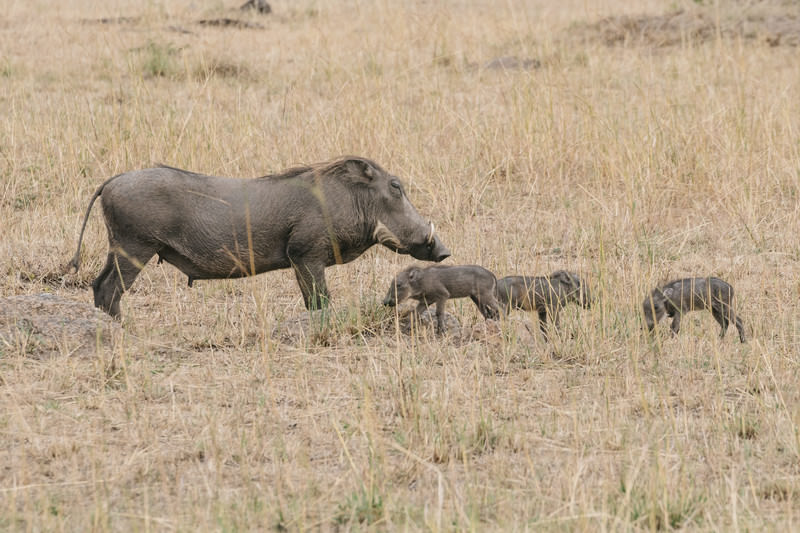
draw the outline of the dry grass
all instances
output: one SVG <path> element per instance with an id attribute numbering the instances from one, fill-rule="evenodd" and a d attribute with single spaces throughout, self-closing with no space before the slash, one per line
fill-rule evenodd
<path id="1" fill-rule="evenodd" d="M 249 177 L 350 152 L 373 158 L 405 180 L 417 209 L 434 220 L 444 241 L 454 252 L 451 263 L 479 263 L 499 274 L 540 274 L 564 267 L 588 276 L 601 302 L 589 312 L 570 310 L 563 318 L 565 334 L 549 346 L 520 326 L 533 317 L 520 316 L 466 342 L 400 333 L 379 303 L 389 279 L 411 260 L 377 247 L 349 265 L 327 270 L 336 308 L 328 324 L 306 326 L 297 284 L 288 270 L 239 281 L 199 282 L 189 290 L 184 276 L 168 265 L 149 264 L 123 302 L 123 336 L 90 355 L 40 357 L 0 340 L 0 530 L 474 529 L 613 530 L 639 529 L 780 530 L 795 528 L 800 507 L 800 384 L 797 379 L 800 143 L 800 69 L 796 48 L 716 31 L 710 39 L 693 40 L 690 33 L 664 47 L 623 39 L 610 47 L 580 31 L 608 17 L 663 16 L 663 2 L 438 2 L 278 1 L 269 17 L 243 16 L 214 2 L 106 2 L 12 2 L 0 25 L 0 297 L 47 292 L 90 303 L 89 283 L 103 264 L 107 242 L 98 209 L 92 214 L 81 273 L 60 283 L 54 274 L 72 255 L 83 210 L 96 186 L 112 174 L 161 162 L 209 173 Z M 638 305 L 649 288 L 670 277 L 716 274 L 732 282 L 751 341 L 741 346 L 731 332 L 721 341 L 710 313 L 689 315 L 678 338 L 642 336 Z M 680 6 L 713 22 L 747 15 L 748 4 L 698 5 Z M 482 67 L 505 55 L 539 60 L 533 70 Z M 203 26 L 197 20 L 228 17 L 261 24 L 265 29 Z M 467 328 L 482 328 L 472 304 L 457 302 L 450 308 Z M 786 16 L 781 2 L 761 2 L 758 11 Z"/>

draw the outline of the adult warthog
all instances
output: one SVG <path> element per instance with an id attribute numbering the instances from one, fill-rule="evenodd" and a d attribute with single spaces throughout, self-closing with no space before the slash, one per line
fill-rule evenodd
<path id="1" fill-rule="evenodd" d="M 105 266 L 93 283 L 95 305 L 115 317 L 120 317 L 119 302 L 124 291 L 130 287 L 145 264 L 155 255 L 176 267 L 188 276 L 190 287 L 193 280 L 243 277 L 282 268 L 293 268 L 307 308 L 314 309 L 324 306 L 329 298 L 324 273 L 325 266 L 350 262 L 376 243 L 422 260 L 441 261 L 451 254 L 434 233 L 434 226 L 422 218 L 407 198 L 401 182 L 374 162 L 361 157 L 344 157 L 328 162 L 289 169 L 282 173 L 254 179 L 237 179 L 207 176 L 165 166 L 128 172 L 110 178 L 97 189 L 88 206 L 78 242 L 78 249 L 68 266 L 78 271 L 81 242 L 93 203 L 100 195 L 109 239 L 109 251 Z"/>

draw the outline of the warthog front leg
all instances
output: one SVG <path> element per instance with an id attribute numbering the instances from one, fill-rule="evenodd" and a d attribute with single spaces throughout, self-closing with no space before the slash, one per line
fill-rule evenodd
<path id="1" fill-rule="evenodd" d="M 321 309 L 327 307 L 330 297 L 327 288 L 324 273 L 324 263 L 315 261 L 311 262 L 307 261 L 292 262 L 298 284 L 303 295 L 305 306 L 310 311 Z"/>
<path id="2" fill-rule="evenodd" d="M 678 309 L 674 312 L 673 319 L 671 325 L 671 329 L 673 333 L 677 335 L 680 331 L 681 319 L 681 313 Z"/>
<path id="3" fill-rule="evenodd" d="M 560 320 L 560 307 L 557 303 L 552 306 L 546 305 L 538 310 L 539 322 L 540 328 L 545 342 L 549 342 L 548 328 L 547 327 L 548 313 L 550 316 L 550 321 L 554 330 L 557 332 L 559 328 Z"/>
<path id="4" fill-rule="evenodd" d="M 560 326 L 560 317 L 561 305 L 557 303 L 552 307 L 551 314 L 552 318 L 551 321 L 555 330 L 558 330 Z"/>
<path id="5" fill-rule="evenodd" d="M 538 311 L 539 324 L 541 332 L 545 341 L 548 342 L 547 321 L 547 312 L 546 308 L 540 308 Z"/>
<path id="6" fill-rule="evenodd" d="M 439 299 L 436 303 L 437 331 L 440 335 L 441 334 L 445 333 L 445 312 L 447 297 Z"/>
<path id="7" fill-rule="evenodd" d="M 422 321 L 422 316 L 424 312 L 428 309 L 428 304 L 423 300 L 419 302 L 411 316 L 411 320 L 417 324 L 417 325 L 421 325 Z"/>

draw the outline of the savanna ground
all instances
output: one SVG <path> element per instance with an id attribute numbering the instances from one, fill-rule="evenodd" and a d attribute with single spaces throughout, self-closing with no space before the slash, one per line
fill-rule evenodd
<path id="1" fill-rule="evenodd" d="M 327 323 L 308 322 L 292 272 L 278 271 L 245 280 L 187 283 L 174 267 L 150 263 L 123 300 L 121 329 L 87 351 L 59 341 L 45 351 L 34 333 L 0 338 L 0 529 L 7 530 L 490 529 L 599 530 L 659 529 L 750 530 L 797 528 L 800 515 L 800 386 L 798 377 L 800 238 L 800 69 L 796 2 L 458 1 L 273 1 L 271 16 L 238 13 L 238 2 L 10 1 L 0 23 L 0 298 L 48 293 L 83 305 L 92 303 L 89 285 L 106 258 L 106 235 L 98 207 L 91 216 L 80 272 L 62 277 L 61 268 L 73 253 L 81 218 L 95 187 L 112 174 L 161 162 L 206 173 L 250 177 L 350 153 L 371 157 L 405 181 L 412 200 L 454 253 L 448 264 L 478 263 L 499 274 L 545 274 L 562 267 L 582 272 L 599 298 L 592 310 L 567 310 L 562 333 L 549 346 L 525 328 L 534 318 L 521 314 L 487 329 L 469 300 L 450 303 L 467 336 L 405 335 L 379 303 L 393 274 L 413 261 L 377 246 L 349 265 L 327 269 L 334 307 Z M 671 338 L 664 322 L 652 342 L 642 334 L 639 304 L 648 290 L 662 280 L 708 273 L 731 281 L 750 339 L 742 346 L 732 330 L 723 341 L 709 312 L 688 315 L 680 336 Z M 213 26 L 198 21 L 228 17 L 249 24 Z"/>

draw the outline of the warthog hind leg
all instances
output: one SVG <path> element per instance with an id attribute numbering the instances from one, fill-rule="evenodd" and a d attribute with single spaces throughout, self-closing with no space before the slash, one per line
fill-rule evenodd
<path id="1" fill-rule="evenodd" d="M 724 337 L 726 332 L 729 325 L 729 321 L 724 310 L 724 306 L 719 303 L 714 303 L 711 308 L 712 315 L 716 321 L 720 324 L 721 328 L 720 338 Z"/>
<path id="2" fill-rule="evenodd" d="M 721 303 L 715 303 L 712 307 L 712 314 L 717 321 L 721 326 L 721 338 L 724 336 L 730 323 L 734 323 L 739 335 L 740 342 L 745 343 L 746 339 L 743 323 L 733 310 L 729 304 Z"/>
<path id="3" fill-rule="evenodd" d="M 119 318 L 120 314 L 119 303 L 123 293 L 128 290 L 144 266 L 156 252 L 156 248 L 143 245 L 132 245 L 127 247 L 113 246 L 107 257 L 105 266 L 93 283 L 93 287 L 95 306 L 109 313 L 112 317 Z"/>

